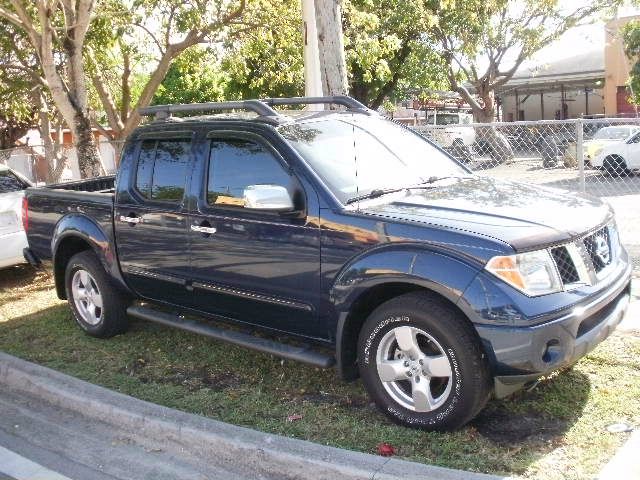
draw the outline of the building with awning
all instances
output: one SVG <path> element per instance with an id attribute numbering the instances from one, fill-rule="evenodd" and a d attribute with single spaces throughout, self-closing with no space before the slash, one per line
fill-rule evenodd
<path id="1" fill-rule="evenodd" d="M 630 68 L 630 61 L 625 57 L 620 31 L 623 26 L 637 16 L 611 20 L 605 24 L 605 44 L 600 48 L 548 62 L 540 61 L 532 62 L 520 68 L 513 77 L 496 92 L 501 121 L 562 119 L 598 116 L 636 116 L 636 107 L 629 102 L 629 90 L 627 84 Z"/>

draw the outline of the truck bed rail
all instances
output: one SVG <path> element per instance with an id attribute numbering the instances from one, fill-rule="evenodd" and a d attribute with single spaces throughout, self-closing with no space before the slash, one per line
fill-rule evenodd
<path id="1" fill-rule="evenodd" d="M 59 183 L 55 184 L 47 185 L 46 188 L 68 190 L 92 192 L 113 192 L 115 185 L 115 175 L 111 175 L 107 176 L 104 176 L 76 181 Z"/>

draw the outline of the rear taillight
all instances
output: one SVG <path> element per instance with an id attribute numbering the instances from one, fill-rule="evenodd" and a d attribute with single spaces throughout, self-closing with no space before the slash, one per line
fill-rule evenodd
<path id="1" fill-rule="evenodd" d="M 25 197 L 23 197 L 22 202 L 22 222 L 23 228 L 25 232 L 28 230 L 28 223 L 29 225 L 28 216 L 28 199 Z"/>

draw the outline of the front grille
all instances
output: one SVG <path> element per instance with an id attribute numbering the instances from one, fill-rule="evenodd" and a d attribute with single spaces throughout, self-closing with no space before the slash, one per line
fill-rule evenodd
<path id="1" fill-rule="evenodd" d="M 583 239 L 583 243 L 588 254 L 593 264 L 596 273 L 598 273 L 611 263 L 612 259 L 612 247 L 608 226 L 601 229 Z"/>
<path id="2" fill-rule="evenodd" d="M 551 255 L 555 262 L 561 279 L 564 285 L 580 282 L 580 277 L 577 269 L 566 247 L 565 246 L 561 246 L 550 249 Z"/>

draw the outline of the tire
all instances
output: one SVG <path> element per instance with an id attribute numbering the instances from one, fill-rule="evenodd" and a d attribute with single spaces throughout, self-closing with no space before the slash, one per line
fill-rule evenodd
<path id="1" fill-rule="evenodd" d="M 67 298 L 76 322 L 87 334 L 100 338 L 109 338 L 126 331 L 128 324 L 126 309 L 128 305 L 128 297 L 114 286 L 95 254 L 91 251 L 84 251 L 72 256 L 65 270 L 65 285 Z"/>
<path id="2" fill-rule="evenodd" d="M 603 162 L 603 169 L 612 177 L 625 177 L 630 174 L 630 170 L 628 170 L 625 160 L 621 157 L 617 155 L 613 155 L 605 158 Z"/>
<path id="3" fill-rule="evenodd" d="M 451 153 L 454 158 L 460 162 L 465 164 L 470 162 L 473 158 L 469 147 L 464 144 L 462 140 L 458 139 L 455 139 L 452 145 L 451 149 Z"/>
<path id="4" fill-rule="evenodd" d="M 371 313 L 360 332 L 358 344 L 358 361 L 361 378 L 369 394 L 380 410 L 397 423 L 407 426 L 440 431 L 457 429 L 466 424 L 477 415 L 489 399 L 492 383 L 489 368 L 475 331 L 465 318 L 442 299 L 427 293 L 409 293 L 387 301 Z"/>

